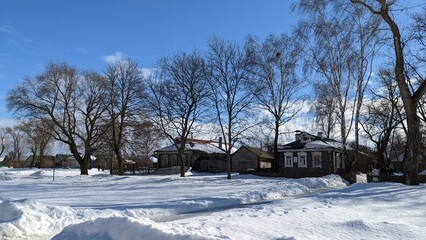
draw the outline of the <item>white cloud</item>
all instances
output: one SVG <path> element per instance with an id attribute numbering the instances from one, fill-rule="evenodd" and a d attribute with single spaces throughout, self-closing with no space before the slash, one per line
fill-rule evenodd
<path id="1" fill-rule="evenodd" d="M 125 56 L 122 52 L 118 51 L 114 53 L 115 54 L 103 56 L 103 60 L 108 64 L 113 64 L 124 59 L 125 57 Z"/>
<path id="2" fill-rule="evenodd" d="M 0 127 L 12 127 L 16 125 L 18 121 L 16 119 L 8 118 L 0 118 Z"/>
<path id="3" fill-rule="evenodd" d="M 155 71 L 158 69 L 155 68 L 142 68 L 140 69 L 143 77 L 146 78 L 153 77 L 155 75 Z"/>
<path id="4" fill-rule="evenodd" d="M 14 33 L 14 29 L 10 26 L 6 24 L 1 24 L 0 27 L 0 32 L 7 33 L 5 34 L 13 35 Z"/>

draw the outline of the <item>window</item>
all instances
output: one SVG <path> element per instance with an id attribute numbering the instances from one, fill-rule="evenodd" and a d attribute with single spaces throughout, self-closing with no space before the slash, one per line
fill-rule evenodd
<path id="1" fill-rule="evenodd" d="M 306 152 L 300 152 L 302 153 L 298 153 L 298 167 L 307 167 L 307 159 L 306 155 L 307 156 Z"/>
<path id="2" fill-rule="evenodd" d="M 320 168 L 322 167 L 321 156 L 321 152 L 314 152 L 312 153 L 313 167 L 316 168 Z"/>
<path id="3" fill-rule="evenodd" d="M 293 167 L 293 154 L 291 153 L 285 153 L 285 167 Z"/>

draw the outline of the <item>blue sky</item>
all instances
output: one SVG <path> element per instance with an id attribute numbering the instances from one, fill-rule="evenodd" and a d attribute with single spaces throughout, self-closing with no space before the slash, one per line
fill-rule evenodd
<path id="1" fill-rule="evenodd" d="M 152 67 L 159 57 L 181 51 L 189 51 L 193 49 L 204 49 L 209 36 L 217 35 L 233 41 L 243 42 L 249 33 L 263 38 L 270 33 L 288 32 L 297 20 L 297 14 L 291 12 L 291 4 L 296 1 L 272 0 L 265 1 L 257 0 L 167 0 L 104 0 L 100 1 L 92 0 L 0 0 L 0 118 L 10 118 L 4 99 L 10 89 L 26 76 L 33 76 L 42 71 L 49 61 L 67 62 L 81 70 L 90 70 L 103 71 L 108 61 L 116 57 L 129 57 L 136 61 L 143 67 Z"/>
<path id="2" fill-rule="evenodd" d="M 11 118 L 11 114 L 7 112 L 5 98 L 10 89 L 17 84 L 26 76 L 33 76 L 43 71 L 49 61 L 65 62 L 82 70 L 103 71 L 109 60 L 119 57 L 128 57 L 136 61 L 144 68 L 151 68 L 159 57 L 172 54 L 181 51 L 204 50 L 208 37 L 212 35 L 222 36 L 226 39 L 243 43 L 246 36 L 252 34 L 262 38 L 271 33 L 278 34 L 289 31 L 297 22 L 299 14 L 291 12 L 291 5 L 298 0 L 125 0 L 0 0 L 0 126 L 10 122 L 3 120 Z M 426 4 L 421 0 L 399 1 L 413 8 Z M 395 13 L 404 15 L 407 13 L 399 11 Z"/>

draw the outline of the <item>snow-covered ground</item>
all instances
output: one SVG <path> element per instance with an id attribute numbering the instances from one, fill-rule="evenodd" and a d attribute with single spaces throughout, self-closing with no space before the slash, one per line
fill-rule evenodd
<path id="1" fill-rule="evenodd" d="M 78 170 L 57 170 L 54 182 L 52 178 L 52 170 L 27 169 L 23 170 L 0 168 L 0 239 L 148 239 L 426 239 L 426 185 L 413 186 L 385 183 L 359 183 L 349 186 L 340 177 L 332 175 L 321 178 L 287 179 L 277 178 L 264 178 L 251 175 L 233 175 L 233 179 L 229 181 L 224 174 L 204 174 L 190 173 L 188 177 L 168 176 L 111 176 L 106 172 L 91 171 L 89 176 L 80 176 Z"/>

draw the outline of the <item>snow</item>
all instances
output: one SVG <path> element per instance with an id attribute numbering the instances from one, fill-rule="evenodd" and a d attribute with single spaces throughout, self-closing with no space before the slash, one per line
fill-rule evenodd
<path id="1" fill-rule="evenodd" d="M 148 158 L 150 159 L 149 160 L 153 163 L 157 163 L 158 161 L 158 159 L 156 157 L 152 156 Z"/>
<path id="2" fill-rule="evenodd" d="M 146 175 L 142 176 L 110 176 L 108 173 L 92 169 L 89 176 L 79 176 L 79 170 L 65 169 L 56 169 L 55 181 L 52 181 L 53 170 L 0 168 L 0 239 L 143 239 L 426 239 L 426 209 L 424 205 L 426 198 L 426 185 L 410 186 L 394 183 L 362 183 L 365 176 L 359 176 L 361 183 L 350 185 L 338 176 L 332 175 L 319 178 L 285 179 L 233 174 L 233 180 L 226 180 L 226 174 L 209 174 L 190 172 L 187 177 Z"/>
<path id="3" fill-rule="evenodd" d="M 195 150 L 204 152 L 208 154 L 212 154 L 216 153 L 223 154 L 225 153 L 224 150 L 223 150 L 211 143 L 201 143 L 195 142 L 197 143 L 189 144 L 185 144 L 185 151 L 188 151 Z M 171 145 L 167 146 L 157 150 L 159 152 L 172 152 L 177 151 L 177 149 L 174 145 Z"/>
<path id="4" fill-rule="evenodd" d="M 343 148 L 343 144 L 339 142 L 333 141 L 316 140 L 311 142 L 306 143 L 305 147 L 303 148 L 312 149 L 330 148 L 337 148 L 341 149 Z"/>

